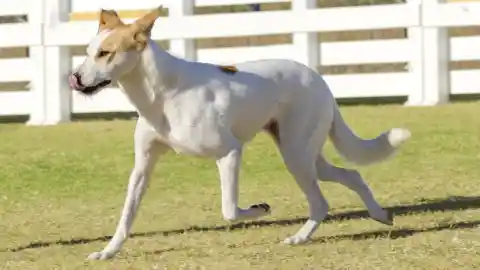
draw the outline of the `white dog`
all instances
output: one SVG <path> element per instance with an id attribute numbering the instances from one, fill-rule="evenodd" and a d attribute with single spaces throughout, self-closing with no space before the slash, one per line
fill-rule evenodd
<path id="1" fill-rule="evenodd" d="M 171 149 L 177 152 L 216 159 L 221 181 L 222 214 L 227 221 L 234 221 L 259 218 L 270 213 L 270 207 L 267 203 L 256 204 L 244 209 L 238 207 L 238 178 L 243 146 L 262 130 L 267 131 L 274 138 L 287 168 L 306 197 L 309 207 L 309 219 L 296 234 L 285 239 L 286 244 L 297 244 L 306 242 L 327 215 L 329 207 L 319 188 L 318 179 L 337 182 L 355 191 L 361 198 L 373 219 L 388 225 L 393 224 L 393 216 L 378 204 L 368 186 L 357 171 L 336 167 L 327 163 L 322 154 L 322 147 L 329 136 L 337 150 L 348 160 L 357 164 L 365 165 L 383 160 L 393 154 L 399 145 L 410 137 L 409 131 L 402 129 L 392 129 L 371 140 L 364 140 L 356 136 L 343 120 L 334 97 L 321 76 L 311 69 L 299 63 L 289 60 L 261 60 L 242 63 L 235 66 L 224 66 L 188 61 L 174 57 L 161 49 L 149 38 L 154 23 L 160 15 L 161 6 L 131 24 L 124 24 L 113 10 L 101 10 L 98 33 L 88 46 L 86 59 L 69 77 L 71 88 L 86 94 L 96 93 L 113 81 L 119 82 L 122 90 L 139 114 L 134 136 L 135 154 L 135 164 L 130 176 L 124 207 L 113 238 L 101 252 L 92 253 L 88 259 L 107 259 L 112 257 L 120 250 L 128 235 L 158 156 Z"/>

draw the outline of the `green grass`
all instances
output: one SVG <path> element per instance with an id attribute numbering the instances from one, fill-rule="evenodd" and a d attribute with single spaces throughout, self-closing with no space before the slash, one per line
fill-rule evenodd
<path id="1" fill-rule="evenodd" d="M 359 106 L 341 108 L 345 118 L 360 136 L 369 137 L 391 127 L 399 126 L 411 129 L 413 136 L 395 158 L 381 164 L 359 168 L 383 206 L 393 208 L 397 214 L 395 226 L 389 227 L 366 218 L 363 205 L 353 193 L 341 186 L 331 183 L 321 183 L 322 188 L 331 206 L 331 219 L 320 226 L 311 244 L 293 247 L 283 245 L 279 242 L 296 231 L 307 213 L 305 199 L 286 170 L 274 145 L 266 135 L 259 135 L 246 149 L 241 175 L 241 206 L 265 201 L 274 208 L 271 216 L 254 225 L 227 229 L 221 216 L 219 183 L 214 161 L 169 154 L 160 160 L 133 229 L 134 236 L 128 240 L 121 252 L 114 260 L 106 262 L 88 262 L 84 260 L 90 252 L 102 250 L 108 236 L 112 235 L 124 200 L 125 190 L 133 159 L 132 140 L 134 121 L 101 121 L 79 122 L 49 127 L 27 127 L 21 124 L 4 124 L 0 126 L 0 269 L 300 269 L 472 269 L 480 266 L 480 184 L 480 103 L 473 102 L 428 108 L 408 108 L 400 106 Z M 343 164 L 329 143 L 326 148 L 327 156 L 337 164 Z"/>

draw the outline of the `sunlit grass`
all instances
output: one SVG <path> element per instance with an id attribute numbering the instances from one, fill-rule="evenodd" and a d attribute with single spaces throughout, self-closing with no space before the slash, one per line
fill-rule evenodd
<path id="1" fill-rule="evenodd" d="M 409 108 L 398 106 L 363 106 L 343 108 L 342 112 L 352 128 L 363 137 L 373 136 L 390 127 L 408 127 L 412 132 L 412 138 L 392 160 L 360 169 L 384 207 L 410 206 L 410 210 L 403 208 L 394 208 L 397 214 L 395 227 L 387 227 L 353 212 L 365 209 L 353 193 L 341 186 L 329 183 L 320 184 L 330 204 L 332 218 L 319 228 L 312 243 L 296 247 L 284 246 L 279 242 L 302 226 L 298 219 L 304 218 L 307 212 L 305 199 L 286 170 L 269 136 L 259 135 L 248 147 L 245 153 L 240 182 L 242 206 L 265 201 L 273 206 L 273 214 L 264 220 L 269 224 L 229 230 L 225 229 L 220 210 L 220 188 L 214 161 L 169 154 L 160 160 L 133 229 L 134 237 L 128 240 L 121 253 L 110 262 L 86 262 L 85 258 L 91 252 L 100 250 L 106 243 L 106 237 L 112 235 L 123 203 L 127 181 L 133 162 L 132 135 L 135 121 L 102 121 L 80 122 L 49 127 L 29 127 L 19 124 L 0 124 L 0 269 L 253 269 L 472 269 L 480 266 L 480 230 L 476 227 L 480 221 L 479 157 L 480 149 L 480 103 L 467 103 L 428 108 Z M 326 148 L 327 156 L 337 164 L 343 164 L 329 143 Z M 205 227 L 203 231 L 181 231 L 193 227 Z M 345 220 L 338 219 L 341 215 L 353 218 Z"/>

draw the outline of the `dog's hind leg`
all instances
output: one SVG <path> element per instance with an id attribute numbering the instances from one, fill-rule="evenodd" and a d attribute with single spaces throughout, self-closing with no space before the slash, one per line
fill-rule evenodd
<path id="1" fill-rule="evenodd" d="M 135 131 L 135 163 L 129 179 L 128 188 L 121 216 L 114 235 L 107 245 L 102 251 L 92 253 L 87 258 L 91 260 L 103 260 L 111 258 L 119 251 L 128 237 L 133 222 L 143 196 L 148 184 L 150 176 L 159 155 L 165 153 L 170 147 L 156 141 L 156 134 L 142 123 L 142 117 L 137 121 L 137 127 Z"/>
<path id="2" fill-rule="evenodd" d="M 389 225 L 393 225 L 393 215 L 387 211 L 383 209 L 375 199 L 371 190 L 358 171 L 337 167 L 328 163 L 320 153 L 317 157 L 316 164 L 317 175 L 319 180 L 336 182 L 343 185 L 357 193 L 367 208 L 370 215 L 373 219 L 384 224 Z"/>
<path id="3" fill-rule="evenodd" d="M 280 135 L 280 140 L 277 144 L 287 169 L 294 178 L 300 189 L 306 197 L 309 208 L 309 218 L 305 224 L 292 236 L 285 239 L 283 243 L 290 244 L 300 244 L 308 241 L 319 225 L 327 216 L 329 207 L 327 201 L 321 191 L 318 182 L 315 161 L 320 148 L 324 143 L 328 135 L 328 126 L 319 124 L 315 125 L 308 125 L 311 123 L 318 123 L 311 121 L 297 121 L 303 118 L 298 115 L 293 115 L 287 120 L 279 121 Z M 312 120 L 317 118 L 311 116 Z"/>
<path id="4" fill-rule="evenodd" d="M 235 221 L 258 218 L 266 215 L 270 213 L 270 206 L 265 203 L 257 204 L 253 205 L 246 209 L 238 208 L 239 182 L 239 173 L 242 155 L 243 145 L 235 139 L 231 138 L 231 145 L 233 145 L 227 153 L 227 154 L 217 160 L 217 165 L 220 177 L 221 187 L 222 213 L 225 220 L 231 221 Z"/>
<path id="5" fill-rule="evenodd" d="M 329 207 L 327 202 L 319 187 L 317 177 L 315 165 L 315 156 L 305 149 L 303 145 L 301 146 L 293 144 L 286 144 L 286 142 L 282 142 L 280 146 L 282 156 L 288 170 L 294 177 L 301 191 L 305 194 L 309 207 L 309 218 L 300 230 L 294 235 L 285 239 L 283 243 L 292 244 L 300 244 L 308 241 L 319 225 L 325 218 L 327 216 Z"/>

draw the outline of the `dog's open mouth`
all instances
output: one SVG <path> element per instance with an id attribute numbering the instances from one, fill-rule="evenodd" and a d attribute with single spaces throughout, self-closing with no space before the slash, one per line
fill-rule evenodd
<path id="1" fill-rule="evenodd" d="M 80 89 L 78 91 L 86 95 L 92 95 L 96 93 L 106 86 L 110 84 L 112 82 L 109 80 L 105 80 L 96 85 L 92 86 L 87 86 Z"/>
<path id="2" fill-rule="evenodd" d="M 111 83 L 111 80 L 105 80 L 95 85 L 90 86 L 86 86 L 82 84 L 78 75 L 74 73 L 74 74 L 70 75 L 68 79 L 69 84 L 71 88 L 82 93 L 86 95 L 90 95 L 94 94 L 99 91 L 103 88 Z"/>

